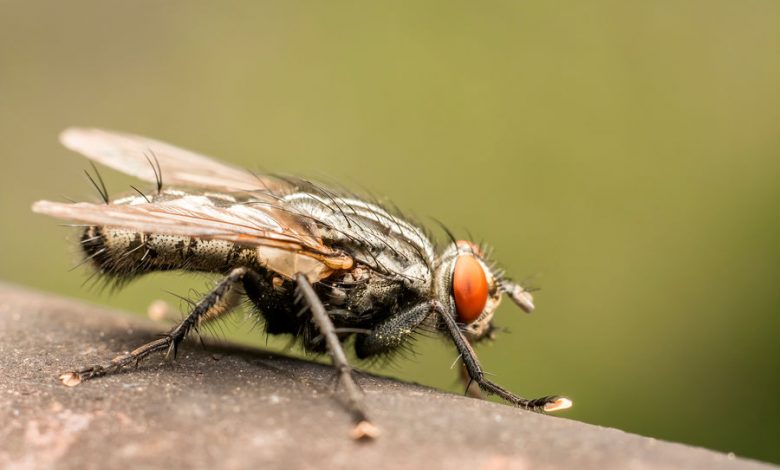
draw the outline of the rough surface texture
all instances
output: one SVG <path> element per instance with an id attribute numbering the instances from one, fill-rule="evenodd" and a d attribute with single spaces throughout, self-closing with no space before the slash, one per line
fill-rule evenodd
<path id="1" fill-rule="evenodd" d="M 102 362 L 156 336 L 161 328 L 131 316 L 108 312 L 96 307 L 0 283 L 0 468 L 95 468 L 154 467 L 177 468 L 418 468 L 435 469 L 618 468 L 777 468 L 707 450 L 657 440 L 559 418 L 551 417 L 386 379 L 360 375 L 373 421 L 383 429 L 381 439 L 370 443 L 355 443 L 348 438 L 349 418 L 331 394 L 332 371 L 324 366 L 239 347 L 203 348 L 193 342 L 184 345 L 175 365 L 151 358 L 136 371 L 90 381 L 69 389 L 56 380 L 59 373 L 87 363 Z"/>

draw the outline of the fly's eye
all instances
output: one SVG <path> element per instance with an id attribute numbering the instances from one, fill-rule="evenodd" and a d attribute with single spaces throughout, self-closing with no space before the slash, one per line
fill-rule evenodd
<path id="1" fill-rule="evenodd" d="M 459 321 L 469 324 L 478 318 L 484 309 L 488 298 L 489 289 L 487 279 L 483 268 L 477 258 L 471 255 L 464 254 L 457 256 L 453 274 L 452 289 Z"/>

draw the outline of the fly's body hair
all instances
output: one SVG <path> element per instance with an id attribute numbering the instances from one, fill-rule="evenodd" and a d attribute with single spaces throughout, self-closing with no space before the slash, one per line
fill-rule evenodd
<path id="1" fill-rule="evenodd" d="M 96 167 L 95 167 L 94 163 L 90 162 L 91 167 L 95 174 L 95 178 L 86 170 L 84 170 L 84 173 L 90 182 L 98 193 L 101 199 L 105 204 L 109 204 L 110 200 L 108 191 L 104 181 L 100 173 Z"/>
<path id="2" fill-rule="evenodd" d="M 530 292 L 510 279 L 489 259 L 487 246 L 459 239 L 438 220 L 449 240 L 439 247 L 429 231 L 396 208 L 368 193 L 364 196 L 297 177 L 255 174 L 152 139 L 95 129 L 71 129 L 62 134 L 62 143 L 90 159 L 153 184 L 155 191 L 147 193 L 131 185 L 135 193 L 111 199 L 100 173 L 86 175 L 99 194 L 102 204 L 37 201 L 33 210 L 78 223 L 83 262 L 95 268 L 87 281 L 119 288 L 143 274 L 162 271 L 184 271 L 217 274 L 223 276 L 206 295 L 184 299 L 190 311 L 170 333 L 106 364 L 79 369 L 60 377 L 66 385 L 119 370 L 161 350 L 172 356 L 188 332 L 208 328 L 241 304 L 250 304 L 254 325 L 261 325 L 267 335 L 288 335 L 309 354 L 330 354 L 346 396 L 347 406 L 355 422 L 354 437 L 373 437 L 377 431 L 368 420 L 344 347 L 351 349 L 360 361 L 389 363 L 393 358 L 412 356 L 416 338 L 437 335 L 451 339 L 470 379 L 482 389 L 526 409 L 552 411 L 569 407 L 570 401 L 555 396 L 529 400 L 513 394 L 487 379 L 470 344 L 495 337 L 493 316 L 504 294 L 528 313 L 534 308 Z"/>
<path id="3" fill-rule="evenodd" d="M 291 319 L 290 305 L 297 305 L 288 296 L 294 290 L 291 282 L 267 270 L 254 249 L 233 242 L 176 235 L 149 233 L 107 226 L 89 226 L 82 233 L 81 244 L 86 262 L 92 265 L 100 277 L 118 289 L 136 277 L 150 272 L 175 270 L 220 273 L 228 273 L 237 266 L 248 266 L 262 278 L 253 288 L 243 292 L 251 301 L 253 309 L 264 321 L 265 329 L 269 334 L 287 334 L 298 339 L 306 351 L 313 353 L 323 353 L 324 344 L 315 338 L 319 335 L 306 323 Z M 397 278 L 380 275 L 367 266 L 327 278 L 315 287 L 330 310 L 342 309 L 347 314 L 334 319 L 338 336 L 345 341 L 352 336 L 364 334 L 377 319 L 388 315 L 392 308 L 403 302 L 403 292 Z M 160 195 L 128 196 L 116 199 L 114 205 L 133 205 L 146 203 L 146 198 L 151 198 L 154 202 L 178 200 L 193 196 L 184 191 L 168 187 Z M 228 194 L 205 193 L 197 197 L 206 199 L 212 204 L 226 207 L 248 203 Z M 403 351 L 402 339 L 412 341 L 411 331 L 405 331 L 387 345 L 393 346 L 372 354 L 390 356 Z M 229 303 L 216 305 L 200 317 L 206 320 L 217 318 L 225 310 L 235 307 L 232 299 Z M 369 243 L 365 238 L 360 238 L 358 243 L 362 248 Z M 356 217 L 352 227 L 357 227 L 360 218 Z M 407 253 L 402 259 L 406 262 L 411 254 Z"/>

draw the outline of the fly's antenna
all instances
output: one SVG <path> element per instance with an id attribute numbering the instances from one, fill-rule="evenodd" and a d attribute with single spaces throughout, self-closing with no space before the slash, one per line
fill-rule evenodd
<path id="1" fill-rule="evenodd" d="M 531 313 L 534 309 L 533 297 L 530 292 L 526 290 L 523 286 L 517 283 L 504 279 L 501 283 L 501 288 L 512 300 L 516 304 L 524 311 L 527 313 Z"/>
<path id="2" fill-rule="evenodd" d="M 105 204 L 109 204 L 109 198 L 107 189 L 103 179 L 101 175 L 96 167 L 91 161 L 90 165 L 95 173 L 97 180 L 91 176 L 88 170 L 83 170 L 88 179 L 98 192 L 101 198 Z"/>
<path id="3" fill-rule="evenodd" d="M 158 196 L 161 192 L 163 184 L 162 179 L 162 173 L 160 165 L 158 160 L 156 156 L 152 150 L 148 149 L 144 154 L 145 158 L 149 163 L 152 168 L 155 178 L 157 192 Z"/>

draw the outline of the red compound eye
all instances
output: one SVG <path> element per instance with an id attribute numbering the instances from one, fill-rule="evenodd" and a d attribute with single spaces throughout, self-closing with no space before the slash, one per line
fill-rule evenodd
<path id="1" fill-rule="evenodd" d="M 458 256 L 454 268 L 452 289 L 458 316 L 460 321 L 464 323 L 469 324 L 478 318 L 484 309 L 488 298 L 488 282 L 484 271 L 479 261 L 473 256 L 464 254 Z"/>

